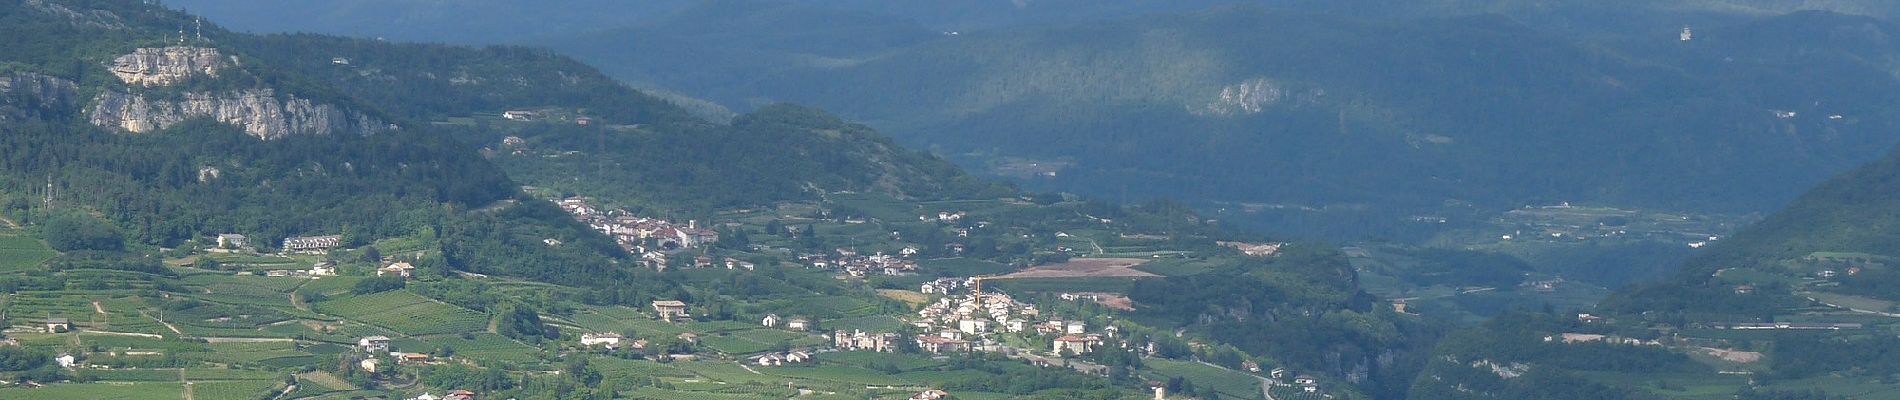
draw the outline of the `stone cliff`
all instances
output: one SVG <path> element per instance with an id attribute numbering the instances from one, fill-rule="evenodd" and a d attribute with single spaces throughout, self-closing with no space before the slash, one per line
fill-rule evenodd
<path id="1" fill-rule="evenodd" d="M 47 118 L 70 111 L 76 107 L 78 100 L 78 85 L 72 81 L 33 73 L 16 73 L 9 75 L 0 75 L 0 122 L 23 118 Z"/>
<path id="2" fill-rule="evenodd" d="M 162 48 L 139 48 L 132 53 L 118 57 L 113 61 L 110 71 L 128 85 L 149 86 L 167 86 L 181 83 L 196 75 L 202 75 L 208 77 L 217 77 L 219 72 L 226 64 L 217 48 L 175 46 Z"/>
<path id="3" fill-rule="evenodd" d="M 267 140 L 293 135 L 369 134 L 391 129 L 388 125 L 366 114 L 329 104 L 320 104 L 291 95 L 279 96 L 269 88 L 218 93 L 200 92 L 185 93 L 177 99 L 148 99 L 142 96 L 115 91 L 105 91 L 93 99 L 88 119 L 92 124 L 137 133 L 149 132 L 164 129 L 187 119 L 204 117 L 239 127 L 249 134 Z"/>

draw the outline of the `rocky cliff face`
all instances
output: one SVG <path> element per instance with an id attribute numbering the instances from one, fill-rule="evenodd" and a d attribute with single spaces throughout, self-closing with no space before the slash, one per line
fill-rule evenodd
<path id="1" fill-rule="evenodd" d="M 365 114 L 329 104 L 320 104 L 290 95 L 280 97 L 271 89 L 252 89 L 221 93 L 197 92 L 187 93 L 177 99 L 157 100 L 117 91 L 105 91 L 93 99 L 89 120 L 94 125 L 120 129 L 134 133 L 150 132 L 166 128 L 190 118 L 205 117 L 240 127 L 249 134 L 267 140 L 293 135 L 370 134 L 390 129 L 388 125 Z"/>
<path id="2" fill-rule="evenodd" d="M 8 121 L 20 118 L 49 118 L 76 108 L 79 87 L 73 81 L 32 73 L 18 73 L 9 75 L 0 75 L 0 122 Z"/>
<path id="3" fill-rule="evenodd" d="M 217 77 L 219 72 L 226 64 L 217 48 L 175 46 L 162 48 L 141 48 L 115 59 L 109 70 L 128 85 L 149 86 L 167 86 L 183 82 L 196 75 L 211 77 Z"/>
<path id="4" fill-rule="evenodd" d="M 1204 104 L 1189 106 L 1190 111 L 1197 115 L 1208 116 L 1242 116 L 1262 113 L 1275 106 L 1301 106 L 1319 104 L 1321 99 L 1326 95 L 1323 89 L 1303 89 L 1264 78 L 1253 78 L 1235 84 L 1224 86 L 1212 100 Z"/>

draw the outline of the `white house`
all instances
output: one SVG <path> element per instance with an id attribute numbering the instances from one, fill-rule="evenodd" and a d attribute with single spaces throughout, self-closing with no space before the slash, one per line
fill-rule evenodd
<path id="1" fill-rule="evenodd" d="M 314 277 L 323 276 L 333 276 L 337 275 L 337 269 L 333 264 L 325 263 L 318 263 L 309 270 L 309 275 Z"/>
<path id="2" fill-rule="evenodd" d="M 761 324 L 766 327 L 777 327 L 781 323 L 781 319 L 775 314 L 769 314 L 762 319 Z"/>
<path id="3" fill-rule="evenodd" d="M 1064 336 L 1054 340 L 1052 344 L 1052 352 L 1060 354 L 1066 350 L 1071 354 L 1086 354 L 1092 351 L 1094 346 L 1100 340 L 1090 337 L 1080 337 L 1071 335 L 1069 336 Z"/>
<path id="4" fill-rule="evenodd" d="M 787 322 L 787 329 L 798 331 L 808 331 L 811 327 L 811 322 L 805 319 L 799 318 L 793 318 Z"/>
<path id="5" fill-rule="evenodd" d="M 620 341 L 624 338 L 620 334 L 608 332 L 609 333 L 589 333 L 581 335 L 580 343 L 585 346 L 603 345 L 609 349 L 618 348 Z"/>
<path id="6" fill-rule="evenodd" d="M 1083 321 L 1069 321 L 1066 325 L 1065 333 L 1072 335 L 1080 335 L 1086 333 L 1086 323 Z"/>
<path id="7" fill-rule="evenodd" d="M 754 359 L 755 365 L 766 366 L 779 366 L 783 365 L 785 361 L 784 357 L 777 354 L 765 354 L 767 355 L 760 356 Z"/>
<path id="8" fill-rule="evenodd" d="M 248 237 L 240 234 L 221 234 L 217 236 L 217 247 L 223 249 L 239 249 L 249 247 Z"/>
<path id="9" fill-rule="evenodd" d="M 407 278 L 411 276 L 414 269 L 413 265 L 406 262 L 396 262 L 387 266 L 377 269 L 377 276 L 383 276 L 392 274 Z"/>
<path id="10" fill-rule="evenodd" d="M 359 339 L 357 346 L 360 350 L 371 353 L 383 353 L 389 351 L 390 338 L 383 336 L 367 336 Z"/>
<path id="11" fill-rule="evenodd" d="M 989 321 L 982 319 L 964 319 L 959 321 L 958 330 L 964 333 L 974 335 L 984 333 L 990 331 Z"/>

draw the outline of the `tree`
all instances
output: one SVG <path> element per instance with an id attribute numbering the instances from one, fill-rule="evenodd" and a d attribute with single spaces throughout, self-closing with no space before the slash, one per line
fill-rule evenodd
<path id="1" fill-rule="evenodd" d="M 352 292 L 356 294 L 369 294 L 401 289 L 406 286 L 406 282 L 404 278 L 398 275 L 392 275 L 369 278 L 357 282 L 352 289 Z"/>
<path id="2" fill-rule="evenodd" d="M 62 251 L 97 250 L 104 251 L 119 251 L 124 249 L 125 241 L 123 234 L 115 227 L 104 221 L 90 215 L 76 212 L 66 212 L 53 215 L 46 220 L 42 230 L 43 236 L 52 248 Z"/>

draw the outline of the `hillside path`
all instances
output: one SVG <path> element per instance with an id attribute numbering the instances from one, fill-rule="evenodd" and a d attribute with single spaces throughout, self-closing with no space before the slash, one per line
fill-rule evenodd
<path id="1" fill-rule="evenodd" d="M 193 391 L 194 389 L 194 383 L 188 380 L 185 373 L 185 369 L 181 368 L 178 370 L 180 379 L 184 385 L 183 395 L 185 400 L 195 400 Z"/>
<path id="2" fill-rule="evenodd" d="M 182 331 L 170 323 L 164 321 L 144 311 L 140 311 L 140 314 L 152 318 L 156 321 L 160 323 L 176 334 L 183 335 Z"/>

